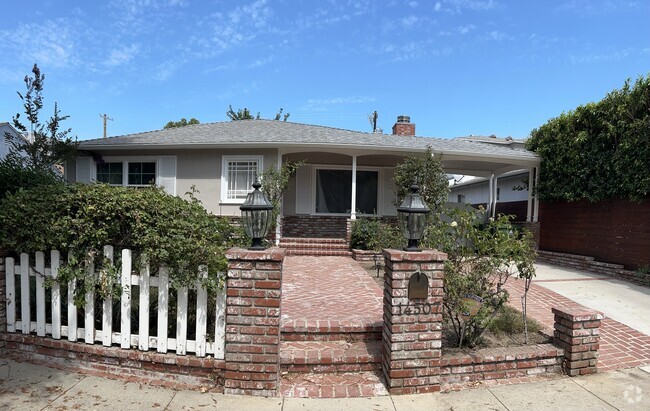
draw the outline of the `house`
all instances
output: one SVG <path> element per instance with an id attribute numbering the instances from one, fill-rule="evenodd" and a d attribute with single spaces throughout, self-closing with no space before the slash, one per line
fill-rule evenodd
<path id="1" fill-rule="evenodd" d="M 194 187 L 200 192 L 196 195 L 212 214 L 227 216 L 239 216 L 239 207 L 250 190 L 256 174 L 269 167 L 275 167 L 287 161 L 304 161 L 305 165 L 298 170 L 283 198 L 281 229 L 277 237 L 306 237 L 345 238 L 349 231 L 349 221 L 365 215 L 391 218 L 396 216 L 393 189 L 394 167 L 408 155 L 425 151 L 428 145 L 436 155 L 440 155 L 446 172 L 494 177 L 514 170 L 538 168 L 540 161 L 537 155 L 516 144 L 495 144 L 489 141 L 416 137 L 414 125 L 408 116 L 399 116 L 391 135 L 367 133 L 299 123 L 267 120 L 250 120 L 202 124 L 79 142 L 79 155 L 68 170 L 68 181 L 89 182 L 96 181 L 125 186 L 138 187 L 154 182 L 172 194 L 182 195 Z"/>
<path id="2" fill-rule="evenodd" d="M 527 221 L 527 210 L 529 194 L 527 182 L 529 175 L 528 170 L 518 170 L 496 177 L 494 183 L 496 188 L 494 214 L 501 214 L 514 215 L 514 221 L 520 222 Z M 454 179 L 454 183 L 450 187 L 450 191 L 448 197 L 448 201 L 454 203 L 470 204 L 475 207 L 481 206 L 486 207 L 490 204 L 490 183 L 489 178 L 461 176 L 463 177 Z"/>
<path id="3" fill-rule="evenodd" d="M 10 142 L 7 138 L 7 133 L 14 138 L 24 138 L 22 134 L 17 130 L 8 122 L 0 122 L 0 160 L 5 158 L 10 152 L 12 147 Z"/>

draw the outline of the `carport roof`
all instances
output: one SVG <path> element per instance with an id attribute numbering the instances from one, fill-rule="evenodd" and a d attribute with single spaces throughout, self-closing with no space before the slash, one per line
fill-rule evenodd
<path id="1" fill-rule="evenodd" d="M 473 163 L 477 171 L 494 170 L 516 165 L 520 168 L 539 165 L 539 156 L 524 148 L 521 142 L 498 139 L 462 138 L 449 139 L 411 136 L 403 136 L 367 133 L 315 125 L 260 119 L 199 124 L 182 127 L 82 141 L 78 149 L 100 152 L 104 150 L 196 149 L 201 148 L 278 148 L 284 152 L 301 150 L 312 151 L 348 150 L 363 155 L 363 152 L 404 154 L 425 151 L 427 146 L 431 146 L 433 152 L 443 156 L 443 165 L 455 171 L 472 172 L 472 167 L 468 167 L 468 160 Z"/>

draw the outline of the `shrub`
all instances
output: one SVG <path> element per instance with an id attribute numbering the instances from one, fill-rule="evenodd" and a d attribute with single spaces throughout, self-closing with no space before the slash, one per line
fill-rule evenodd
<path id="1" fill-rule="evenodd" d="M 174 285 L 190 285 L 198 279 L 198 265 L 205 265 L 211 274 L 205 284 L 210 289 L 219 286 L 220 278 L 215 274 L 226 270 L 225 250 L 236 243 L 241 236 L 236 235 L 227 219 L 210 215 L 190 192 L 188 200 L 170 195 L 158 188 L 131 189 L 100 184 L 80 185 L 56 185 L 30 190 L 22 190 L 3 199 L 0 205 L 0 247 L 19 252 L 30 252 L 57 249 L 68 252 L 68 260 L 60 274 L 61 282 L 75 278 L 83 284 L 77 289 L 79 297 L 88 289 L 97 286 L 92 279 L 85 278 L 84 266 L 87 259 L 100 254 L 105 244 L 116 246 L 116 256 L 120 255 L 119 250 L 125 248 L 131 249 L 137 261 L 146 256 L 153 269 L 165 264 L 170 270 L 170 279 Z M 113 267 L 105 267 L 108 273 L 116 277 L 119 258 Z M 115 290 L 103 290 L 104 294 Z M 98 261 L 99 266 L 106 263 Z"/>
<path id="2" fill-rule="evenodd" d="M 490 324 L 488 328 L 494 335 L 510 335 L 522 333 L 525 329 L 522 313 L 514 308 L 507 305 L 505 305 Z M 532 333 L 538 332 L 542 329 L 542 325 L 538 322 L 534 320 L 528 320 L 527 329 Z"/>
<path id="3" fill-rule="evenodd" d="M 360 218 L 355 220 L 352 225 L 351 236 L 351 247 L 354 249 L 379 251 L 385 248 L 395 248 L 400 246 L 403 242 L 402 236 L 396 226 L 375 218 Z"/>
<path id="4" fill-rule="evenodd" d="M 24 167 L 20 164 L 9 159 L 5 159 L 0 162 L 0 200 L 8 195 L 13 194 L 21 189 L 27 189 L 52 185 L 63 184 L 63 178 L 51 169 L 46 169 L 29 166 Z"/>
<path id="5" fill-rule="evenodd" d="M 443 305 L 445 320 L 451 323 L 459 346 L 465 345 L 472 346 L 478 343 L 490 323 L 508 300 L 508 292 L 502 287 L 512 275 L 524 278 L 532 278 L 534 274 L 534 264 L 535 253 L 530 232 L 526 230 L 519 235 L 510 222 L 509 216 L 500 215 L 497 219 L 489 219 L 486 224 L 482 224 L 484 210 L 471 211 L 458 209 L 450 209 L 443 212 L 453 220 L 449 222 L 442 221 L 441 212 L 435 217 L 424 241 L 424 246 L 438 249 L 447 253 L 448 257 L 444 267 L 445 276 Z M 478 311 L 473 315 L 468 315 L 473 304 Z"/>

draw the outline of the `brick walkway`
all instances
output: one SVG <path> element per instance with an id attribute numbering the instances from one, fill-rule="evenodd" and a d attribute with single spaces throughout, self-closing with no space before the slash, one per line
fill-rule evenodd
<path id="1" fill-rule="evenodd" d="M 370 338 L 364 342 L 349 334 L 368 335 L 379 333 L 382 326 L 382 311 L 383 291 L 356 261 L 348 257 L 325 257 L 289 256 L 284 260 L 281 329 L 283 336 L 281 355 L 283 374 L 280 391 L 283 397 L 332 397 L 336 398 L 387 395 L 378 366 L 379 354 L 379 342 Z M 650 363 L 650 337 L 614 320 L 607 318 L 602 321 L 598 369 L 602 371 L 629 368 Z M 541 281 L 532 285 L 528 298 L 528 315 L 540 322 L 552 333 L 554 319 L 551 307 L 579 307 L 583 306 L 540 285 Z M 506 285 L 510 295 L 510 304 L 520 310 L 520 297 L 523 291 L 523 280 L 510 279 Z M 535 381 L 539 378 L 511 378 L 484 382 L 485 386 Z M 442 390 L 457 390 L 462 384 L 446 384 Z M 322 340 L 319 335 L 331 336 Z"/>
<path id="2" fill-rule="evenodd" d="M 279 393 L 284 397 L 339 398 L 388 395 L 380 370 L 381 350 L 380 332 L 383 325 L 383 290 L 356 261 L 348 257 L 324 256 L 287 256 L 284 263 L 282 293 L 281 345 L 280 349 L 282 376 Z"/>
<path id="3" fill-rule="evenodd" d="M 601 323 L 600 334 L 600 343 L 598 365 L 599 371 L 604 371 L 636 367 L 641 365 L 650 364 L 650 337 L 626 325 L 606 317 Z M 528 315 L 534 318 L 547 327 L 549 332 L 552 332 L 554 319 L 551 311 L 551 307 L 566 307 L 587 308 L 538 284 L 533 281 L 528 297 Z M 510 294 L 510 304 L 517 309 L 521 309 L 521 296 L 523 292 L 523 281 L 512 279 L 505 284 Z"/>
<path id="4" fill-rule="evenodd" d="M 281 328 L 282 332 L 302 332 L 343 333 L 353 331 L 381 331 L 383 310 L 383 291 L 356 261 L 348 257 L 329 257 L 287 256 L 284 262 L 282 292 L 282 313 Z"/>

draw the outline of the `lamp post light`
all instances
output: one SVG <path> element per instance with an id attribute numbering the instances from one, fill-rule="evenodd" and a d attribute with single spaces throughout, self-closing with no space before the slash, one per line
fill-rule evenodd
<path id="1" fill-rule="evenodd" d="M 425 203 L 419 192 L 419 185 L 413 184 L 410 189 L 411 191 L 405 198 L 401 205 L 397 208 L 399 225 L 403 236 L 408 241 L 408 245 L 403 249 L 406 251 L 421 251 L 418 244 L 423 235 L 426 226 L 427 214 L 431 211 Z"/>
<path id="2" fill-rule="evenodd" d="M 263 250 L 267 248 L 261 243 L 268 234 L 272 217 L 273 206 L 270 202 L 265 194 L 258 189 L 262 186 L 257 179 L 253 184 L 254 191 L 248 194 L 246 200 L 240 207 L 242 214 L 242 222 L 247 236 L 252 239 L 250 250 Z"/>

